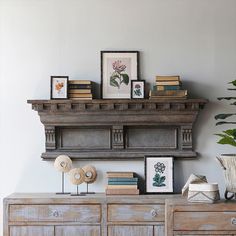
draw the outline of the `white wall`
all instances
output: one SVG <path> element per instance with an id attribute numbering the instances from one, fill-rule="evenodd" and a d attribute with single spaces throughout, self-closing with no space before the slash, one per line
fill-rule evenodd
<path id="1" fill-rule="evenodd" d="M 0 0 L 0 127 L 0 145 L 1 149 L 0 176 L 0 199 L 13 192 L 56 192 L 60 186 L 60 176 L 54 169 L 52 163 L 42 161 L 40 155 L 44 148 L 44 132 L 38 116 L 25 101 L 29 99 L 49 99 L 49 75 L 69 75 L 71 79 L 89 79 L 100 83 L 100 51 L 109 49 L 120 50 L 139 50 L 141 54 L 141 77 L 152 84 L 156 74 L 179 74 L 182 78 L 184 84 L 193 96 L 207 98 L 211 101 L 200 114 L 195 127 L 195 147 L 200 157 L 195 160 L 184 160 L 176 162 L 175 175 L 176 189 L 180 190 L 185 181 L 192 172 L 207 175 L 209 181 L 215 181 L 219 183 L 222 191 L 224 187 L 222 171 L 214 157 L 223 152 L 235 152 L 233 148 L 216 145 L 216 138 L 213 134 L 220 128 L 215 128 L 214 115 L 220 111 L 230 109 L 224 104 L 217 102 L 216 97 L 227 93 L 225 83 L 235 78 L 236 72 L 236 0 L 206 0 L 202 1 L 186 0 L 74 0 Z M 143 175 L 143 161 L 118 162 L 92 162 L 97 168 L 99 172 L 98 182 L 94 186 L 94 191 L 103 191 L 106 183 L 105 172 L 109 170 L 131 170 Z M 68 184 L 68 189 L 73 190 L 72 186 Z M 77 166 L 81 165 L 85 162 L 78 162 Z M 2 204 L 0 210 L 2 217 Z"/>

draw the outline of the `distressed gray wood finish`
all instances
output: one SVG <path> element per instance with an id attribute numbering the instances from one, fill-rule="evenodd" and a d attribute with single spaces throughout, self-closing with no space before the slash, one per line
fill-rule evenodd
<path id="1" fill-rule="evenodd" d="M 55 235 L 58 236 L 100 236 L 101 234 L 100 230 L 100 226 L 56 226 L 55 229 Z"/>
<path id="2" fill-rule="evenodd" d="M 154 226 L 154 236 L 165 236 L 165 229 L 164 225 L 157 225 L 159 226 Z"/>
<path id="3" fill-rule="evenodd" d="M 109 226 L 108 229 L 108 236 L 153 236 L 153 226 Z"/>
<path id="4" fill-rule="evenodd" d="M 179 235 L 236 235 L 236 202 L 234 201 L 225 202 L 223 201 L 213 204 L 195 203 L 195 204 L 187 202 L 187 200 L 182 198 L 175 199 L 170 199 L 166 200 L 166 215 L 165 219 L 166 225 L 166 236 Z"/>
<path id="5" fill-rule="evenodd" d="M 97 223 L 101 222 L 100 211 L 100 205 L 32 205 L 10 205 L 9 212 L 9 220 L 14 222 L 25 222 L 29 221 L 33 222 L 46 221 L 53 221 L 74 222 Z"/>
<path id="6" fill-rule="evenodd" d="M 53 236 L 105 236 L 111 235 L 112 231 L 121 233 L 134 232 L 128 236 L 136 236 L 138 232 L 144 232 L 143 236 L 150 232 L 152 236 L 164 236 L 163 228 L 164 222 L 164 205 L 166 199 L 176 198 L 179 195 L 143 195 L 107 196 L 104 194 L 97 194 L 86 196 L 74 197 L 67 195 L 58 195 L 50 193 L 16 193 L 4 199 L 4 236 L 51 236 L 51 231 Z M 152 216 L 153 210 L 157 210 L 157 216 Z M 125 229 L 131 229 L 126 232 Z M 126 212 L 128 213 L 128 219 Z"/>
<path id="7" fill-rule="evenodd" d="M 54 227 L 52 226 L 11 226 L 10 229 L 10 236 L 54 236 Z"/>
<path id="8" fill-rule="evenodd" d="M 198 114 L 207 102 L 205 99 L 150 100 L 146 99 L 140 100 L 100 100 L 84 101 L 62 100 L 28 100 L 28 103 L 32 104 L 32 108 L 37 111 L 45 128 L 46 145 L 46 152 L 42 154 L 42 158 L 51 160 L 61 154 L 68 154 L 71 158 L 78 159 L 86 159 L 104 160 L 119 159 L 126 160 L 142 158 L 146 155 L 170 155 L 176 157 L 195 157 L 196 155 L 192 147 L 192 128 Z"/>
<path id="9" fill-rule="evenodd" d="M 110 204 L 108 206 L 108 221 L 112 221 L 139 222 L 143 222 L 147 221 L 152 222 L 164 221 L 165 212 L 164 207 L 164 205 L 156 205 L 152 204 L 146 205 L 148 204 L 136 205 L 134 204 L 130 205 L 122 204 L 124 205 L 118 204 L 120 205 Z"/>

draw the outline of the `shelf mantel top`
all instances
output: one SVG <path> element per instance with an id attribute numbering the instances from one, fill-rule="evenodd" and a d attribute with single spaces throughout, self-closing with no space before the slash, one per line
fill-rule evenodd
<path id="1" fill-rule="evenodd" d="M 198 110 L 203 108 L 208 101 L 207 99 L 104 99 L 82 100 L 72 100 L 66 99 L 68 100 L 28 100 L 27 102 L 32 105 L 33 110 L 46 112 L 51 110 L 54 111 L 67 111 L 84 110 L 88 111 L 117 110 Z"/>

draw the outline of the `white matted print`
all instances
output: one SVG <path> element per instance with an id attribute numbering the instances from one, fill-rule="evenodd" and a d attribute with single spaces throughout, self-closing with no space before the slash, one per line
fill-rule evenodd
<path id="1" fill-rule="evenodd" d="M 68 97 L 68 76 L 51 76 L 51 99 L 67 99 Z"/>
<path id="2" fill-rule="evenodd" d="M 136 99 L 144 99 L 145 93 L 145 81 L 143 80 L 136 80 L 138 81 L 132 80 L 131 83 L 131 98 Z"/>
<path id="3" fill-rule="evenodd" d="M 131 80 L 138 80 L 138 55 L 139 55 L 138 51 L 101 51 L 101 76 L 102 98 L 107 99 L 118 98 L 116 99 L 131 98 Z"/>
<path id="4" fill-rule="evenodd" d="M 171 157 L 145 157 L 145 177 L 146 193 L 173 193 L 173 158 Z"/>

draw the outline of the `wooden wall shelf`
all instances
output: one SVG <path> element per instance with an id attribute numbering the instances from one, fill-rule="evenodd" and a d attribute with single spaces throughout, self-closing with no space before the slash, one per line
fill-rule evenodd
<path id="1" fill-rule="evenodd" d="M 192 147 L 192 128 L 198 113 L 208 101 L 204 99 L 152 100 L 145 99 L 139 100 L 104 100 L 96 99 L 89 101 L 59 100 L 28 100 L 28 103 L 32 104 L 32 109 L 38 112 L 41 121 L 45 128 L 45 140 L 46 152 L 42 154 L 42 158 L 46 160 L 52 160 L 60 154 L 68 154 L 71 158 L 87 160 L 131 160 L 142 158 L 146 155 L 151 155 L 168 156 L 189 158 L 197 156 Z"/>

